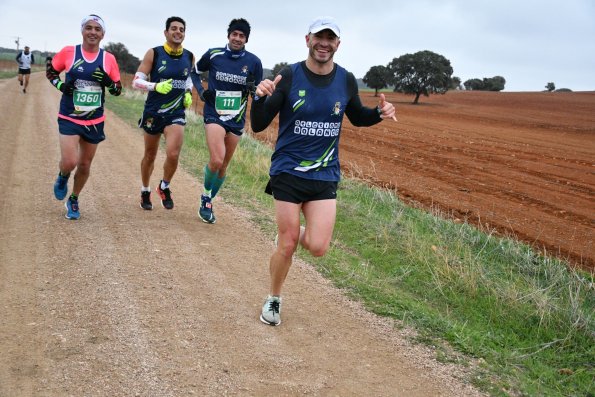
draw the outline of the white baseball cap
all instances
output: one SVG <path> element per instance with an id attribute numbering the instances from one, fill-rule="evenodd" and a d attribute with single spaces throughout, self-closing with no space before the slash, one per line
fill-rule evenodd
<path id="1" fill-rule="evenodd" d="M 308 33 L 317 33 L 323 30 L 328 29 L 334 32 L 337 37 L 340 37 L 340 29 L 336 21 L 333 17 L 319 17 L 313 21 L 309 27 Z"/>

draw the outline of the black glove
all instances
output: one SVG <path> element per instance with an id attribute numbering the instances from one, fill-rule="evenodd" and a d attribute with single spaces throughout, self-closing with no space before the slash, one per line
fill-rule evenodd
<path id="1" fill-rule="evenodd" d="M 92 75 L 95 80 L 99 82 L 104 86 L 110 88 L 113 86 L 114 82 L 104 70 L 100 68 L 99 68 L 94 71 Z"/>
<path id="2" fill-rule="evenodd" d="M 66 95 L 72 96 L 75 88 L 73 83 L 71 81 L 67 83 L 65 83 L 61 81 L 59 81 L 56 86 L 60 91 Z"/>
<path id="3" fill-rule="evenodd" d="M 213 91 L 209 90 L 205 90 L 201 93 L 200 94 L 200 99 L 204 102 L 214 106 L 215 102 L 215 94 Z"/>

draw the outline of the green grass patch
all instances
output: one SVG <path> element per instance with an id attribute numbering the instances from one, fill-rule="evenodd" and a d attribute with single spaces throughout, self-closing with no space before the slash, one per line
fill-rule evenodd
<path id="1" fill-rule="evenodd" d="M 566 263 L 533 251 L 529 246 L 473 227 L 444 220 L 440 215 L 407 207 L 392 192 L 380 190 L 353 179 L 345 178 L 340 185 L 336 226 L 331 249 L 324 258 L 314 258 L 301 250 L 297 253 L 350 296 L 362 302 L 372 312 L 395 319 L 397 325 L 415 328 L 417 341 L 435 346 L 438 360 L 470 366 L 473 374 L 469 381 L 494 396 L 593 396 L 595 373 L 595 286 L 593 275 L 570 269 Z M 227 201 L 245 210 L 271 239 L 275 232 L 272 199 L 262 192 L 267 180 L 272 150 L 246 135 L 235 153 L 222 193 Z M 192 114 L 189 118 L 182 155 L 182 166 L 201 181 L 208 156 L 202 119 Z M 142 111 L 144 97 L 128 92 L 120 98 L 108 97 L 108 107 L 134 127 Z"/>
<path id="2" fill-rule="evenodd" d="M 17 70 L 15 69 L 14 71 L 10 71 L 0 70 L 0 79 L 6 79 L 13 78 L 17 76 Z"/>

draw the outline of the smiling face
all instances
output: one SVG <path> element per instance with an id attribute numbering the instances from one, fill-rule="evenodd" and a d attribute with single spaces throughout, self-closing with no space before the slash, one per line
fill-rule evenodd
<path id="1" fill-rule="evenodd" d="M 82 30 L 83 41 L 83 45 L 86 50 L 97 49 L 99 48 L 99 45 L 104 36 L 104 32 L 100 24 L 94 21 L 90 20 L 85 23 Z"/>
<path id="2" fill-rule="evenodd" d="M 336 36 L 334 32 L 329 29 L 326 29 L 319 32 L 306 35 L 306 42 L 309 50 L 308 63 L 316 69 L 325 71 L 329 68 L 332 70 L 333 64 L 332 60 L 340 44 L 340 40 L 338 36 Z M 312 71 L 317 72 L 317 70 Z"/>
<path id="3" fill-rule="evenodd" d="M 246 35 L 241 31 L 237 30 L 235 30 L 230 33 L 228 37 L 229 43 L 229 48 L 234 51 L 238 51 L 244 48 L 245 45 L 247 41 Z"/>
<path id="4" fill-rule="evenodd" d="M 168 44 L 173 47 L 177 47 L 181 45 L 185 38 L 185 28 L 184 24 L 178 21 L 172 21 L 168 29 L 164 31 L 165 38 Z"/>

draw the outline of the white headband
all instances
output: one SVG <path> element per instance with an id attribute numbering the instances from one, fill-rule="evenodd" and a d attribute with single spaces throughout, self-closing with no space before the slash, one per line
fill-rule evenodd
<path id="1" fill-rule="evenodd" d="M 87 16 L 82 20 L 81 25 L 81 33 L 84 29 L 85 24 L 89 21 L 92 21 L 97 22 L 102 28 L 104 35 L 106 31 L 105 26 L 105 24 L 101 17 L 92 14 L 92 15 Z"/>

